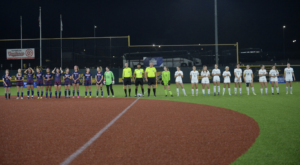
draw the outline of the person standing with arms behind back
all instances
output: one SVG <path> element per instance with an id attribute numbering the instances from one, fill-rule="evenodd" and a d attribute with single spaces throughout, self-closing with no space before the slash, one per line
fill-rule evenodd
<path id="1" fill-rule="evenodd" d="M 288 94 L 288 86 L 290 83 L 290 94 L 292 94 L 292 87 L 293 77 L 295 82 L 296 81 L 293 68 L 290 67 L 290 63 L 287 63 L 287 68 L 285 68 L 284 73 L 284 78 L 286 82 L 286 94 Z"/>
<path id="2" fill-rule="evenodd" d="M 137 67 L 138 68 L 134 70 L 134 77 L 133 75 L 135 86 L 136 86 L 135 93 L 135 97 L 137 97 L 138 86 L 140 85 L 141 87 L 142 92 L 142 96 L 144 97 L 144 93 L 143 82 L 144 81 L 143 78 L 144 73 L 144 69 L 141 68 L 141 64 L 138 64 Z"/>
<path id="3" fill-rule="evenodd" d="M 127 86 L 128 88 L 128 93 L 130 98 L 131 96 L 131 86 L 132 72 L 131 68 L 128 67 L 128 63 L 126 61 L 125 66 L 124 70 L 123 68 L 122 79 L 124 86 L 125 97 L 127 97 Z"/>
<path id="4" fill-rule="evenodd" d="M 190 73 L 190 78 L 192 86 L 192 91 L 191 89 L 192 93 L 192 96 L 194 96 L 194 85 L 196 89 L 196 96 L 198 96 L 198 84 L 199 80 L 198 79 L 199 73 L 196 69 L 196 66 L 193 66 L 193 69 Z"/>
<path id="5" fill-rule="evenodd" d="M 114 96 L 114 92 L 112 86 L 114 83 L 114 76 L 113 72 L 110 71 L 108 66 L 107 68 L 106 66 L 106 71 L 104 75 L 104 82 L 103 80 L 104 85 L 106 85 L 108 97 L 109 97 L 110 93 L 109 92 L 109 88 L 110 88 L 112 95 L 113 98 Z"/>
<path id="6" fill-rule="evenodd" d="M 165 97 L 167 97 L 167 89 L 166 89 L 168 86 L 169 93 L 171 97 L 173 97 L 172 93 L 170 89 L 170 74 L 169 70 L 167 66 L 164 66 L 164 71 L 162 73 L 162 82 L 164 86 L 165 92 Z"/>
<path id="7" fill-rule="evenodd" d="M 154 92 L 154 97 L 156 97 L 156 93 L 155 84 L 157 76 L 156 68 L 154 67 L 153 66 L 153 62 L 150 62 L 150 66 L 146 68 L 145 75 L 146 80 L 148 83 L 148 97 L 150 97 L 150 93 L 151 87 L 152 84 L 153 94 Z"/>

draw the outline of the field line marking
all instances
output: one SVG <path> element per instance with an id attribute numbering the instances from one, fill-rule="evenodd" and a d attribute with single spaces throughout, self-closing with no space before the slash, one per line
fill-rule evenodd
<path id="1" fill-rule="evenodd" d="M 87 148 L 96 140 L 111 126 L 119 119 L 122 115 L 136 103 L 140 98 L 138 98 L 133 102 L 125 109 L 118 115 L 96 134 L 86 143 L 75 152 L 71 155 L 63 162 L 59 165 L 67 165 L 69 164 L 79 155 Z"/>

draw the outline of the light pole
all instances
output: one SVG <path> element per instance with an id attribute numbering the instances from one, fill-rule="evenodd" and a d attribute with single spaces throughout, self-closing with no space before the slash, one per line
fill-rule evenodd
<path id="1" fill-rule="evenodd" d="M 97 26 L 95 24 L 94 26 L 94 37 L 96 37 L 96 30 Z"/>
<path id="2" fill-rule="evenodd" d="M 96 44 L 95 38 L 94 40 L 94 58 L 97 58 L 95 57 L 96 55 Z M 96 30 L 97 26 L 95 24 L 94 26 L 94 38 L 96 37 Z M 95 59 L 95 61 L 96 61 L 96 60 Z"/>
<path id="3" fill-rule="evenodd" d="M 216 43 L 215 48 L 216 62 L 217 65 L 219 65 L 218 52 L 218 28 L 217 13 L 217 0 L 214 0 L 214 6 L 215 14 L 214 12 L 215 20 L 215 45 Z"/>
<path id="4" fill-rule="evenodd" d="M 284 34 L 286 26 L 284 24 L 283 29 L 283 55 L 285 59 L 285 35 Z"/>

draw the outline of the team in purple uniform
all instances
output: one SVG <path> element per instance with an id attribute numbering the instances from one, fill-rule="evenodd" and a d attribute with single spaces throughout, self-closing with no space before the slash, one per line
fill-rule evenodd
<path id="1" fill-rule="evenodd" d="M 24 74 L 28 75 L 27 76 L 27 97 L 29 100 L 30 94 L 30 88 L 31 90 L 31 97 L 33 100 L 34 90 L 34 83 L 33 79 L 34 71 L 30 66 L 28 69 L 24 71 Z"/>
<path id="2" fill-rule="evenodd" d="M 102 91 L 103 83 L 103 73 L 100 71 L 102 71 L 102 67 L 100 66 L 101 67 L 97 67 L 97 72 L 95 76 L 97 89 L 97 97 L 98 99 L 99 91 L 99 87 L 100 85 L 101 93 L 101 97 L 103 97 L 103 89 Z"/>
<path id="3" fill-rule="evenodd" d="M 59 99 L 61 96 L 61 76 L 63 73 L 62 69 L 60 68 L 61 69 L 57 68 L 53 68 L 55 69 L 52 71 L 52 74 L 54 74 L 55 80 L 54 79 L 55 94 L 55 98 L 57 98 L 57 91 L 59 91 Z"/>
<path id="4" fill-rule="evenodd" d="M 88 68 L 86 68 L 86 73 L 83 74 L 83 80 L 85 88 L 85 98 L 87 98 L 87 88 L 89 88 L 89 89 L 90 99 L 91 97 L 91 90 L 92 78 L 92 74 L 90 73 L 90 69 Z"/>
<path id="5" fill-rule="evenodd" d="M 70 92 L 71 80 L 71 76 L 72 76 L 69 72 L 69 68 L 66 68 L 66 72 L 63 76 L 65 87 L 65 98 L 68 98 L 66 97 L 70 98 L 70 94 L 71 90 Z M 68 96 L 67 94 L 68 91 Z"/>
<path id="6" fill-rule="evenodd" d="M 39 68 L 36 69 L 36 75 L 35 73 L 36 79 L 37 93 L 38 99 L 42 99 L 43 95 L 43 74 Z M 40 95 L 40 89 L 41 91 L 41 98 Z"/>
<path id="7" fill-rule="evenodd" d="M 50 95 L 50 99 L 52 96 L 52 92 L 51 90 L 53 77 L 51 73 L 50 74 L 50 70 L 48 67 L 46 70 L 46 74 L 44 74 L 44 78 L 46 90 L 46 98 L 48 98 L 48 91 Z"/>
<path id="8" fill-rule="evenodd" d="M 80 82 L 79 78 L 80 80 L 80 75 L 79 68 L 76 64 L 74 67 L 74 72 L 72 73 L 73 85 L 73 98 L 75 98 L 75 86 L 77 90 L 77 98 L 79 98 L 79 84 Z"/>
<path id="9" fill-rule="evenodd" d="M 8 92 L 8 97 L 10 100 L 10 93 L 11 81 L 10 83 L 11 79 L 11 76 L 9 74 L 9 70 L 6 70 L 5 73 L 6 74 L 2 76 L 3 83 L 5 90 L 5 99 L 7 99 L 7 94 Z"/>
<path id="10" fill-rule="evenodd" d="M 21 99 L 23 99 L 23 85 L 24 77 L 23 77 L 21 69 L 18 69 L 18 72 L 15 77 L 17 90 L 17 99 L 19 99 L 19 91 L 21 87 Z"/>

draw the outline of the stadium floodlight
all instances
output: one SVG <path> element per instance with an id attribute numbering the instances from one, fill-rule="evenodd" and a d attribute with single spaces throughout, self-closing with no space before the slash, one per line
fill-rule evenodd
<path id="1" fill-rule="evenodd" d="M 153 44 L 153 48 L 155 45 L 156 44 Z"/>
<path id="2" fill-rule="evenodd" d="M 94 28 L 97 28 L 97 26 L 94 26 Z"/>
<path id="3" fill-rule="evenodd" d="M 285 24 L 283 27 L 284 28 L 286 28 Z"/>
<path id="4" fill-rule="evenodd" d="M 159 44 L 159 49 L 161 47 Z"/>
<path id="5" fill-rule="evenodd" d="M 297 40 L 293 40 L 293 43 L 297 42 L 295 41 Z"/>

